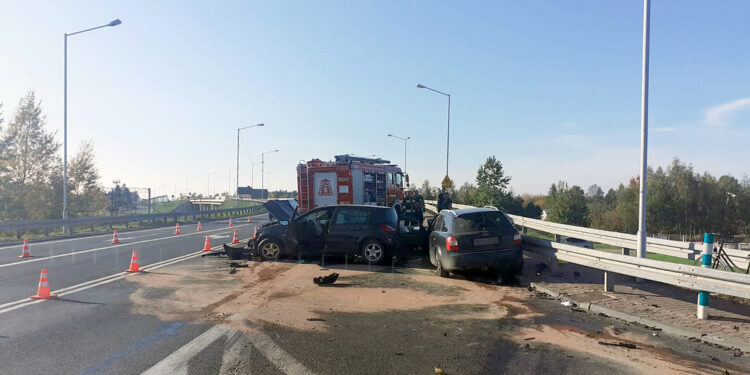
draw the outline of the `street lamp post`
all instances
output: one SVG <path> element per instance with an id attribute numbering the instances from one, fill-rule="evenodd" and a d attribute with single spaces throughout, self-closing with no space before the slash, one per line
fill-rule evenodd
<path id="1" fill-rule="evenodd" d="M 406 163 L 407 157 L 407 142 L 410 138 L 410 136 L 405 138 L 396 135 L 390 134 L 388 134 L 389 137 L 393 137 L 401 140 L 404 141 L 404 171 L 406 171 L 407 161 Z"/>
<path id="2" fill-rule="evenodd" d="M 237 128 L 237 146 L 236 169 L 236 192 L 235 190 L 236 198 L 236 208 L 238 207 L 239 197 L 238 189 L 239 187 L 239 160 L 240 138 L 240 131 L 244 129 L 255 127 L 260 127 L 264 126 L 264 123 L 259 123 L 259 124 L 248 126 L 241 128 Z"/>
<path id="3" fill-rule="evenodd" d="M 77 32 L 64 34 L 64 110 L 64 168 L 63 172 L 64 176 L 63 187 L 63 220 L 67 219 L 68 215 L 67 204 L 67 188 L 68 184 L 67 169 L 67 43 L 68 37 L 74 35 L 106 27 L 111 27 L 116 26 L 122 23 L 119 19 L 115 19 L 108 24 L 83 30 Z M 67 232 L 67 228 L 65 226 L 63 231 Z"/>
<path id="4" fill-rule="evenodd" d="M 262 171 L 261 170 L 262 179 L 261 190 L 263 193 L 264 179 L 264 158 L 265 154 L 267 154 L 276 152 L 280 151 L 277 149 L 276 150 L 268 151 L 261 154 L 262 156 L 261 165 Z M 266 198 L 267 200 L 267 195 L 264 191 L 263 195 L 265 200 Z"/>
<path id="5" fill-rule="evenodd" d="M 448 168 L 449 152 L 450 130 L 450 98 L 451 98 L 450 94 L 445 93 L 417 83 L 416 88 L 426 89 L 445 96 L 448 98 L 448 107 L 447 130 L 446 153 L 446 178 L 448 175 Z"/>
<path id="6" fill-rule="evenodd" d="M 648 127 L 648 96 L 649 74 L 649 40 L 650 18 L 650 0 L 644 0 L 643 28 L 642 73 L 642 100 L 641 123 L 641 165 L 639 191 L 639 224 L 637 236 L 637 256 L 640 258 L 646 258 L 647 239 L 646 218 L 647 188 L 647 161 Z"/>

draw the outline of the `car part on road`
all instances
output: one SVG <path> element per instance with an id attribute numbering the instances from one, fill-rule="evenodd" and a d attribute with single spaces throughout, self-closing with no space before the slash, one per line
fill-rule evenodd
<path id="1" fill-rule="evenodd" d="M 274 238 L 269 238 L 262 241 L 259 245 L 259 249 L 261 257 L 264 260 L 272 261 L 278 259 L 281 253 L 283 246 L 279 240 Z"/>
<path id="2" fill-rule="evenodd" d="M 250 250 L 244 247 L 233 247 L 226 244 L 223 244 L 224 251 L 229 259 L 233 260 L 248 259 L 252 259 L 252 254 Z"/>
<path id="3" fill-rule="evenodd" d="M 332 284 L 338 279 L 339 275 L 338 273 L 330 273 L 332 274 L 326 276 L 320 277 L 315 277 L 313 280 L 314 283 L 318 285 L 328 285 Z"/>

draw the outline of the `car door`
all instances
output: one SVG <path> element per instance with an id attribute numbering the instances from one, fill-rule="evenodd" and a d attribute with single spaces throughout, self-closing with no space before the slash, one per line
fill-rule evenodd
<path id="1" fill-rule="evenodd" d="M 428 244 L 430 260 L 433 265 L 436 265 L 435 254 L 439 251 L 441 244 L 445 244 L 445 237 L 444 233 L 445 227 L 445 217 L 443 214 L 439 214 L 434 220 L 432 224 L 432 229 L 429 234 L 429 239 Z"/>
<path id="2" fill-rule="evenodd" d="M 295 250 L 301 254 L 312 255 L 319 254 L 323 249 L 330 222 L 333 215 L 334 207 L 322 207 L 313 210 L 294 220 L 290 227 L 290 240 L 295 246 Z"/>
<path id="3" fill-rule="evenodd" d="M 338 207 L 333 218 L 326 241 L 326 252 L 340 254 L 357 252 L 358 240 L 365 234 L 370 212 L 371 211 L 363 207 L 351 206 L 353 207 Z"/>

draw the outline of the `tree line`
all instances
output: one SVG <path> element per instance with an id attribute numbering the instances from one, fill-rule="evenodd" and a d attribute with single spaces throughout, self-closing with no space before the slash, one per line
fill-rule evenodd
<path id="1" fill-rule="evenodd" d="M 667 167 L 648 168 L 647 189 L 647 232 L 651 235 L 675 235 L 686 239 L 699 237 L 705 232 L 719 233 L 726 237 L 750 235 L 750 178 L 744 177 L 741 181 L 730 175 L 723 175 L 717 178 L 709 173 L 698 173 L 690 165 L 675 159 Z M 476 184 L 466 183 L 451 192 L 453 202 L 476 206 L 492 205 L 508 213 L 534 218 L 540 218 L 544 210 L 546 220 L 570 225 L 587 226 L 604 230 L 636 234 L 638 227 L 639 178 L 635 177 L 615 188 L 611 188 L 605 193 L 601 187 L 595 184 L 588 187 L 585 191 L 579 186 L 569 186 L 567 182 L 561 181 L 551 185 L 546 195 L 516 195 L 507 188 L 512 178 L 505 175 L 502 164 L 495 156 L 489 156 L 477 170 Z M 435 199 L 438 190 L 425 180 L 420 190 L 425 199 Z"/>
<path id="2" fill-rule="evenodd" d="M 43 112 L 42 104 L 33 90 L 29 90 L 20 100 L 14 113 L 7 122 L 4 116 L 3 107 L 0 102 L 0 220 L 34 220 L 62 218 L 63 202 L 63 165 L 60 155 L 61 144 L 55 140 L 55 133 L 47 129 L 46 117 Z M 133 193 L 126 187 L 116 186 L 111 192 L 105 192 L 99 182 L 100 176 L 96 165 L 93 144 L 89 141 L 84 141 L 70 160 L 68 167 L 68 216 L 72 218 L 77 217 L 114 214 L 123 209 L 132 209 L 138 199 L 137 193 Z"/>
<path id="3" fill-rule="evenodd" d="M 649 168 L 647 178 L 647 232 L 651 235 L 677 235 L 686 238 L 697 238 L 705 232 L 717 233 L 727 237 L 750 234 L 750 180 L 746 177 L 741 181 L 730 175 L 723 175 L 717 178 L 707 172 L 701 174 L 695 171 L 692 166 L 675 159 L 668 167 Z M 636 233 L 638 228 L 639 177 L 634 177 L 626 184 L 621 184 L 615 189 L 609 189 L 606 193 L 597 185 L 590 186 L 585 192 L 578 186 L 569 187 L 563 180 L 550 187 L 545 208 L 551 221 L 569 224 L 590 226 L 596 228 L 627 233 Z"/>

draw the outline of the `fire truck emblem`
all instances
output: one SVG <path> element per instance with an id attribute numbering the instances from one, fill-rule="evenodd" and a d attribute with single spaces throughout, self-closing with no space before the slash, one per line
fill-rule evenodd
<path id="1" fill-rule="evenodd" d="M 321 196 L 332 196 L 333 194 L 330 183 L 330 179 L 322 179 L 321 181 L 319 190 L 318 195 Z"/>

